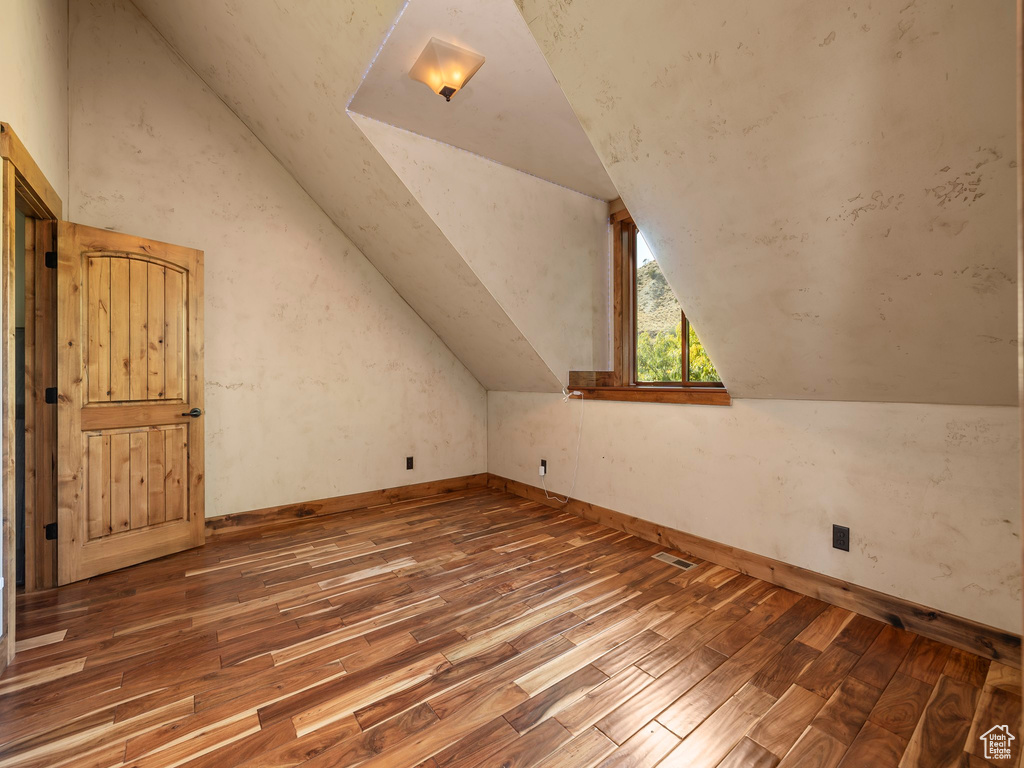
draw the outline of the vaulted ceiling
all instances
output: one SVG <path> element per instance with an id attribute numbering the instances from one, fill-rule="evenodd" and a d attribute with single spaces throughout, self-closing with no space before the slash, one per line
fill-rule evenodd
<path id="1" fill-rule="evenodd" d="M 731 391 L 740 396 L 951 403 L 1016 404 L 1016 221 L 1015 24 L 1013 3 L 872 2 L 645 0 L 637 3 L 519 0 L 522 13 L 618 190 L 653 249 Z"/>
<path id="2" fill-rule="evenodd" d="M 135 4 L 206 82 L 259 138 L 486 388 L 531 391 L 559 391 L 561 377 L 552 371 L 345 111 L 376 51 L 403 6 L 400 0 L 345 2 L 314 0 L 295 5 L 264 0 L 140 0 Z"/>
<path id="3" fill-rule="evenodd" d="M 479 0 L 412 0 L 406 7 L 349 106 L 349 110 L 489 158 L 507 166 L 606 201 L 619 196 L 516 7 L 510 0 L 483 2 Z M 452 103 L 447 103 L 408 74 L 412 63 L 432 36 L 486 55 L 486 63 Z"/>
<path id="4" fill-rule="evenodd" d="M 811 0 L 732 1 L 647 0 L 643 3 L 515 0 L 603 168 L 629 208 L 734 395 L 757 397 L 1005 404 L 1016 403 L 1014 24 L 1009 4 L 849 3 L 840 7 Z M 242 119 L 488 389 L 557 391 L 573 351 L 556 349 L 507 292 L 516 264 L 480 269 L 455 221 L 438 216 L 423 186 L 423 172 L 406 163 L 399 175 L 393 135 L 359 124 L 345 109 L 403 6 L 401 0 L 311 0 L 293 7 L 268 0 L 135 0 L 137 5 L 207 83 Z M 505 12 L 514 0 L 490 0 Z M 367 132 L 392 148 L 376 149 Z"/>

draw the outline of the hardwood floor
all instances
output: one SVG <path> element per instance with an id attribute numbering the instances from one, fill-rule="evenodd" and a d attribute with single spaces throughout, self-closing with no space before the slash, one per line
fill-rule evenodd
<path id="1" fill-rule="evenodd" d="M 685 571 L 654 559 L 656 545 L 490 488 L 221 536 L 202 548 L 20 600 L 18 656 L 0 680 L 0 766 L 308 766 L 455 768 L 459 766 L 719 766 L 723 768 L 1012 765 L 985 761 L 980 736 L 997 724 L 1020 733 L 1020 672 L 707 562 Z"/>

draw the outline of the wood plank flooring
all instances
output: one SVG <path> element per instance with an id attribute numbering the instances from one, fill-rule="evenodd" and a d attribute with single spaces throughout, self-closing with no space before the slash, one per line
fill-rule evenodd
<path id="1" fill-rule="evenodd" d="M 628 766 L 870 768 L 1019 765 L 1017 744 L 1012 761 L 986 762 L 980 736 L 998 724 L 1020 732 L 1020 672 L 704 561 L 685 571 L 651 558 L 658 546 L 493 489 L 480 489 L 223 536 L 202 548 L 20 600 L 18 657 L 0 680 L 0 766 L 284 767 Z"/>

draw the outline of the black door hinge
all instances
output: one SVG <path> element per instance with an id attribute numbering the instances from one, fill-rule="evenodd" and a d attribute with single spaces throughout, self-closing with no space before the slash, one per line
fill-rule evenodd
<path id="1" fill-rule="evenodd" d="M 57 540 L 57 524 L 58 523 L 55 522 L 44 525 L 45 537 L 46 540 Z"/>
<path id="2" fill-rule="evenodd" d="M 57 404 L 57 387 L 46 387 L 44 394 L 44 400 L 46 404 Z"/>
<path id="3" fill-rule="evenodd" d="M 45 267 L 51 269 L 57 269 L 58 264 L 57 255 L 57 251 L 45 251 Z"/>

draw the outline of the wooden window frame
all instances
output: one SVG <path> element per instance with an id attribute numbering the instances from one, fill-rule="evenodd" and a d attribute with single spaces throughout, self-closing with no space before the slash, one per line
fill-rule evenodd
<path id="1" fill-rule="evenodd" d="M 620 200 L 610 203 L 610 223 L 612 230 L 613 304 L 612 315 L 613 337 L 613 369 L 609 371 L 569 371 L 569 388 L 582 391 L 588 399 L 668 403 L 685 403 L 707 405 L 731 405 L 731 397 L 722 382 L 641 382 L 636 380 L 636 283 L 635 246 L 638 228 Z M 688 320 L 682 311 L 683 351 L 683 367 L 689 375 Z"/>

